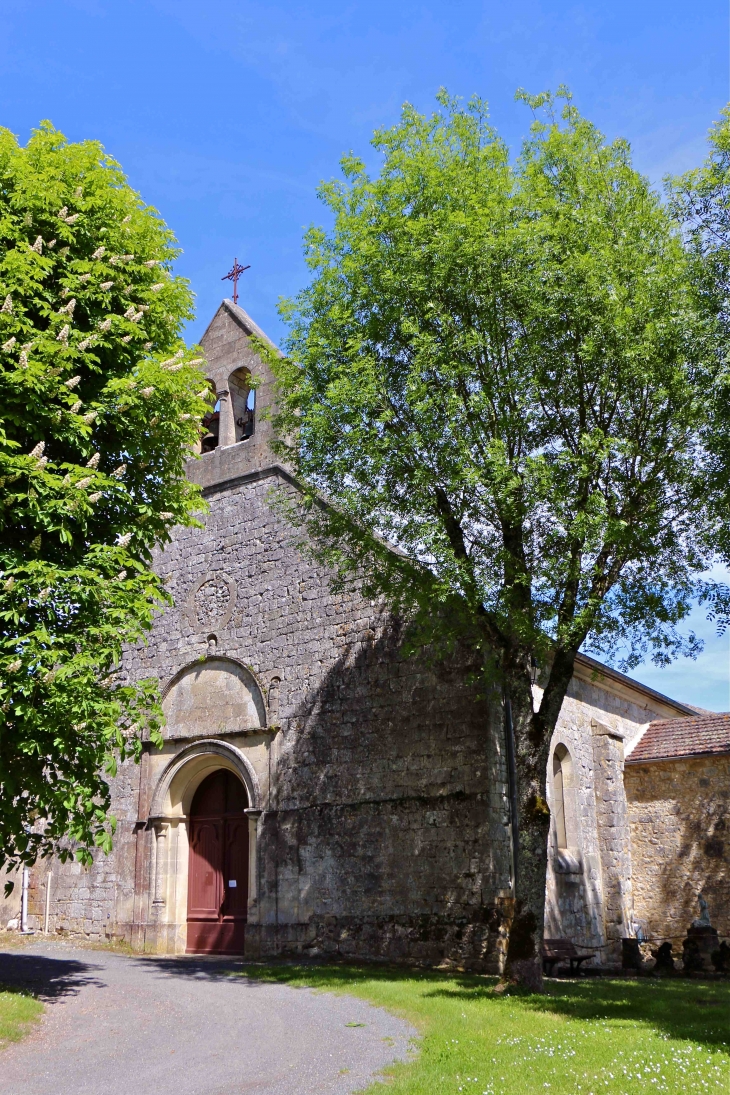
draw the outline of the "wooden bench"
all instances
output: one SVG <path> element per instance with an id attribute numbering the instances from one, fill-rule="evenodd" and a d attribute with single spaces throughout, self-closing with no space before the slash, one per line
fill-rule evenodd
<path id="1" fill-rule="evenodd" d="M 581 963 L 595 956 L 595 952 L 580 953 L 570 940 L 564 939 L 543 939 L 543 968 L 546 975 L 551 976 L 555 965 L 559 962 L 569 961 L 571 974 L 579 972 Z"/>

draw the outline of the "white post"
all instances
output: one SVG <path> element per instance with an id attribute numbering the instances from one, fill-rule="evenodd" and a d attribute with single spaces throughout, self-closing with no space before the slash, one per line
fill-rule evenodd
<path id="1" fill-rule="evenodd" d="M 45 903 L 44 934 L 48 935 L 50 911 L 50 901 L 52 877 L 52 873 L 50 871 L 47 875 L 46 884 Z"/>
<path id="2" fill-rule="evenodd" d="M 21 934 L 31 934 L 32 932 L 28 927 L 28 898 L 29 876 L 29 868 L 24 866 L 22 874 L 21 911 Z"/>

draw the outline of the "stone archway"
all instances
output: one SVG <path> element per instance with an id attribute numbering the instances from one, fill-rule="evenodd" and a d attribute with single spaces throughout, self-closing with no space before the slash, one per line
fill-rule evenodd
<path id="1" fill-rule="evenodd" d="M 169 762 L 159 777 L 151 801 L 148 823 L 152 836 L 150 871 L 150 919 L 155 926 L 158 950 L 181 954 L 187 951 L 189 866 L 190 859 L 189 816 L 195 794 L 205 779 L 221 769 L 231 772 L 243 785 L 249 806 L 243 811 L 248 820 L 248 876 L 246 880 L 249 923 L 256 923 L 258 906 L 257 836 L 258 820 L 262 812 L 262 796 L 258 778 L 251 763 L 241 750 L 227 742 L 211 738 L 197 741 L 181 749 Z"/>

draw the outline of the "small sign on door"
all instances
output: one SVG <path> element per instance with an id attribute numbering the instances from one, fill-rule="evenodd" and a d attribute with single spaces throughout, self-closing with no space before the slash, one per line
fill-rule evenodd
<path id="1" fill-rule="evenodd" d="M 237 881 L 235 880 L 229 880 L 228 883 L 228 887 L 231 888 L 236 888 L 237 886 Z"/>

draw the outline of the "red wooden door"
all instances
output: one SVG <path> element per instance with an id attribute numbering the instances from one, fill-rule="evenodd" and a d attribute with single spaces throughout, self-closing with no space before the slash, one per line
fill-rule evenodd
<path id="1" fill-rule="evenodd" d="M 245 790 L 240 780 L 229 771 L 221 769 L 206 777 L 195 794 L 190 812 L 189 836 L 188 929 L 187 949 L 188 953 L 243 953 L 248 899 L 248 819 L 244 813 L 247 803 Z"/>

